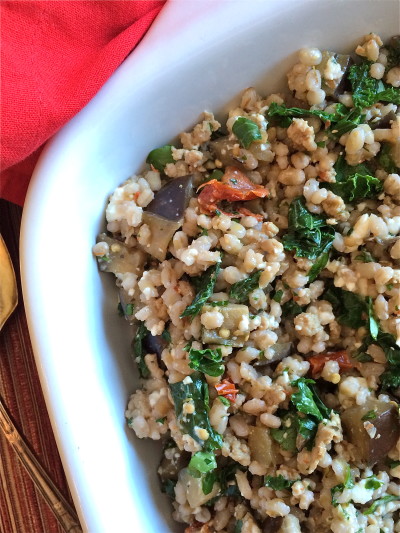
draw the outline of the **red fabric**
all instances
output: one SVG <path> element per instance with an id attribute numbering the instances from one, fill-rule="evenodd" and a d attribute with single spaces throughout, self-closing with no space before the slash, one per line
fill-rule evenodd
<path id="1" fill-rule="evenodd" d="M 135 0 L 41 1 L 12 1 L 1 2 L 1 144 L 1 165 L 0 196 L 11 201 L 22 205 L 31 174 L 43 144 L 88 102 L 141 39 L 164 4 L 166 0 Z"/>

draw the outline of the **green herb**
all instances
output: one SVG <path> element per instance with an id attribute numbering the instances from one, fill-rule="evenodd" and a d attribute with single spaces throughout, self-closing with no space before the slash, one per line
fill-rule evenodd
<path id="1" fill-rule="evenodd" d="M 203 375 L 199 372 L 195 372 L 180 382 L 170 384 L 171 395 L 174 402 L 175 412 L 182 431 L 188 434 L 198 443 L 203 446 L 203 451 L 210 451 L 222 447 L 222 437 L 212 428 L 209 418 L 209 396 L 208 385 Z M 199 437 L 196 430 L 198 428 L 202 428 L 208 431 L 209 437 L 204 443 Z M 194 403 L 194 412 L 191 414 L 183 412 L 183 405 L 189 401 Z"/>
<path id="2" fill-rule="evenodd" d="M 145 337 L 149 334 L 149 332 L 143 322 L 141 322 L 138 327 L 132 346 L 133 350 L 133 355 L 138 366 L 139 372 L 141 377 L 146 379 L 150 377 L 150 372 L 147 366 L 144 358 L 146 354 L 143 348 L 143 341 Z"/>
<path id="3" fill-rule="evenodd" d="M 365 488 L 375 490 L 381 487 L 383 483 L 383 482 L 378 480 L 375 476 L 369 476 L 365 484 Z"/>
<path id="4" fill-rule="evenodd" d="M 330 418 L 331 410 L 324 405 L 316 393 L 316 392 L 312 386 L 316 382 L 312 379 L 300 378 L 291 383 L 291 385 L 298 388 L 298 392 L 292 394 L 291 401 L 299 412 L 314 416 L 319 421 Z"/>
<path id="5" fill-rule="evenodd" d="M 302 307 L 293 300 L 289 300 L 282 305 L 282 317 L 288 319 L 293 318 L 304 311 L 305 308 Z"/>
<path id="6" fill-rule="evenodd" d="M 312 380 L 301 378 L 291 383 L 291 385 L 298 388 L 297 392 L 292 394 L 291 399 L 291 405 L 288 411 L 281 412 L 281 425 L 279 429 L 270 429 L 270 434 L 281 446 L 285 451 L 295 452 L 298 448 L 298 443 L 303 443 L 309 451 L 312 449 L 319 422 L 330 417 L 331 410 L 325 406 L 317 394 L 313 386 L 315 382 Z M 298 441 L 299 436 L 301 437 Z"/>
<path id="7" fill-rule="evenodd" d="M 189 367 L 195 370 L 200 371 L 208 375 L 215 377 L 222 375 L 224 371 L 224 365 L 220 362 L 222 362 L 222 353 L 220 348 L 213 350 L 211 349 L 195 350 L 191 348 L 189 352 Z"/>
<path id="8" fill-rule="evenodd" d="M 275 301 L 279 303 L 281 302 L 283 294 L 283 290 L 279 290 L 274 294 L 275 295 L 271 298 Z"/>
<path id="9" fill-rule="evenodd" d="M 385 504 L 392 501 L 399 500 L 399 497 L 394 495 L 387 495 L 375 501 L 374 501 L 372 505 L 362 513 L 365 515 L 369 515 L 374 513 L 379 505 Z"/>
<path id="10" fill-rule="evenodd" d="M 292 486 L 297 480 L 289 480 L 282 476 L 283 475 L 279 475 L 275 477 L 273 476 L 265 476 L 264 479 L 264 485 L 278 491 L 279 490 L 283 490 L 291 488 Z"/>
<path id="11" fill-rule="evenodd" d="M 310 269 L 308 273 L 308 280 L 310 283 L 314 281 L 318 276 L 319 274 L 325 267 L 328 262 L 329 258 L 329 250 L 321 255 L 320 255 Z"/>
<path id="12" fill-rule="evenodd" d="M 339 324 L 356 329 L 363 326 L 366 326 L 366 317 L 368 314 L 368 304 L 364 298 L 352 292 L 331 285 L 325 292 L 322 299 L 329 301 L 332 305 L 335 316 Z"/>
<path id="13" fill-rule="evenodd" d="M 134 307 L 135 306 L 131 303 L 130 303 L 126 305 L 125 310 L 125 315 L 129 316 L 133 315 Z"/>
<path id="14" fill-rule="evenodd" d="M 226 307 L 229 303 L 230 302 L 226 300 L 224 301 L 214 301 L 208 302 L 207 306 L 208 305 L 209 305 L 213 307 Z"/>
<path id="15" fill-rule="evenodd" d="M 172 155 L 172 151 L 173 145 L 166 145 L 159 148 L 154 149 L 149 153 L 147 157 L 146 162 L 151 165 L 156 169 L 161 172 L 163 172 L 165 167 L 168 163 L 174 163 L 175 161 Z"/>
<path id="16" fill-rule="evenodd" d="M 354 481 L 352 477 L 351 470 L 349 465 L 347 465 L 344 478 L 344 483 L 339 484 L 331 488 L 332 504 L 332 505 L 336 507 L 339 505 L 337 501 L 335 496 L 337 492 L 343 492 L 344 489 L 350 489 L 354 487 Z"/>
<path id="17" fill-rule="evenodd" d="M 250 146 L 252 142 L 262 139 L 261 133 L 259 128 L 257 124 L 251 120 L 247 118 L 243 117 L 238 117 L 235 121 L 232 128 L 232 132 L 235 134 L 242 146 L 246 149 Z"/>
<path id="18" fill-rule="evenodd" d="M 396 467 L 400 466 L 400 461 L 390 461 L 388 464 L 389 468 L 391 469 L 398 468 Z"/>
<path id="19" fill-rule="evenodd" d="M 218 396 L 219 399 L 223 405 L 230 407 L 231 404 L 230 403 L 229 399 L 223 396 Z"/>
<path id="20" fill-rule="evenodd" d="M 249 299 L 249 294 L 259 287 L 259 280 L 261 275 L 261 271 L 256 271 L 249 276 L 249 277 L 245 279 L 235 283 L 231 286 L 229 294 L 230 298 L 237 300 L 240 303 L 244 303 Z"/>
<path id="21" fill-rule="evenodd" d="M 200 234 L 200 236 L 208 236 L 208 230 L 206 228 L 202 228 Z"/>
<path id="22" fill-rule="evenodd" d="M 235 524 L 233 533 L 241 533 L 242 531 L 243 521 L 241 520 L 237 520 Z"/>
<path id="23" fill-rule="evenodd" d="M 194 299 L 190 305 L 185 309 L 181 316 L 181 318 L 189 316 L 193 318 L 195 316 L 200 313 L 201 309 L 213 292 L 214 288 L 220 269 L 220 261 L 213 266 L 206 270 L 206 272 L 201 276 L 197 278 L 196 283 L 196 287 L 198 291 Z"/>
<path id="24" fill-rule="evenodd" d="M 389 143 L 382 143 L 381 148 L 376 158 L 379 165 L 388 173 L 394 173 L 398 172 L 398 168 L 394 162 L 392 156 L 392 145 Z"/>
<path id="25" fill-rule="evenodd" d="M 362 421 L 373 420 L 377 418 L 377 412 L 374 410 L 370 410 L 364 415 L 363 415 L 361 419 Z"/>
<path id="26" fill-rule="evenodd" d="M 101 262 L 107 262 L 107 263 L 111 261 L 111 258 L 108 256 L 106 255 L 101 256 L 97 257 L 97 260 Z"/>
<path id="27" fill-rule="evenodd" d="M 266 113 L 266 117 L 275 124 L 281 127 L 288 127 L 291 123 L 294 118 L 301 118 L 307 116 L 316 116 L 326 122 L 332 120 L 333 115 L 324 111 L 303 109 L 294 107 L 289 108 L 284 105 L 278 104 L 274 102 L 271 103 L 267 112 Z"/>
<path id="28" fill-rule="evenodd" d="M 167 479 L 161 483 L 161 491 L 166 494 L 171 498 L 175 499 L 175 487 L 177 483 L 177 480 Z"/>
<path id="29" fill-rule="evenodd" d="M 224 174 L 224 172 L 223 171 L 218 169 L 214 169 L 207 180 L 205 181 L 218 180 L 216 181 L 221 181 L 222 177 Z"/>
<path id="30" fill-rule="evenodd" d="M 375 344 L 381 347 L 385 354 L 386 359 L 388 363 L 385 372 L 380 377 L 381 385 L 383 390 L 394 388 L 394 389 L 400 386 L 400 347 L 397 345 L 395 337 L 389 333 L 381 331 L 378 323 L 378 332 L 375 340 L 371 333 L 366 335 L 360 348 L 359 353 L 365 352 L 370 344 Z"/>
<path id="31" fill-rule="evenodd" d="M 212 452 L 205 452 L 199 451 L 194 454 L 191 459 L 188 466 L 188 471 L 192 477 L 200 478 L 202 474 L 205 474 L 217 468 L 217 465 L 214 453 Z"/>
<path id="32" fill-rule="evenodd" d="M 360 109 L 348 109 L 341 103 L 336 104 L 334 113 L 329 113 L 319 110 L 310 110 L 298 108 L 288 108 L 284 105 L 280 105 L 272 102 L 266 114 L 267 118 L 275 125 L 282 127 L 288 127 L 294 118 L 309 116 L 316 116 L 326 123 L 331 125 L 327 131 L 330 137 L 337 138 L 359 125 L 365 118 Z M 320 147 L 325 147 L 325 142 L 316 143 Z"/>
<path id="33" fill-rule="evenodd" d="M 354 166 L 348 165 L 343 155 L 341 155 L 336 162 L 334 168 L 336 172 L 336 183 L 327 183 L 325 186 L 335 194 L 343 198 L 346 203 L 352 202 L 364 198 L 374 198 L 382 192 L 383 186 L 381 181 L 371 175 L 369 170 L 365 165 L 361 164 Z"/>
<path id="34" fill-rule="evenodd" d="M 342 135 L 350 131 L 365 121 L 366 115 L 362 114 L 362 110 L 358 108 L 354 108 L 349 110 L 341 104 L 336 104 L 336 119 L 328 132 L 330 137 L 335 139 L 339 139 Z"/>
<path id="35" fill-rule="evenodd" d="M 162 424 L 164 424 L 165 420 L 166 422 L 166 417 L 162 417 L 164 418 L 160 418 L 156 419 L 156 422 Z"/>
<path id="36" fill-rule="evenodd" d="M 169 331 L 167 330 L 169 329 L 164 329 L 164 330 L 161 335 L 164 340 L 169 344 L 171 343 L 171 336 Z"/>
<path id="37" fill-rule="evenodd" d="M 386 285 L 386 290 L 390 292 L 393 288 L 393 283 L 390 283 Z"/>
<path id="38" fill-rule="evenodd" d="M 217 209 L 215 211 L 215 216 L 221 216 L 221 211 Z"/>
<path id="39" fill-rule="evenodd" d="M 362 250 L 359 255 L 358 254 L 355 258 L 355 260 L 360 261 L 364 263 L 374 262 L 376 261 L 375 259 L 371 254 L 371 253 L 365 250 Z"/>
<path id="40" fill-rule="evenodd" d="M 296 413 L 287 411 L 281 418 L 281 424 L 280 428 L 276 428 L 270 429 L 270 433 L 274 440 L 278 442 L 282 448 L 282 449 L 293 453 L 296 451 L 296 442 L 298 431 L 298 418 Z"/>
<path id="41" fill-rule="evenodd" d="M 219 494 L 221 496 L 226 495 L 240 497 L 240 493 L 237 488 L 236 481 L 233 485 L 232 482 L 235 481 L 235 473 L 238 469 L 242 469 L 241 465 L 233 461 L 223 466 L 220 466 L 216 469 L 205 474 L 202 480 L 202 490 L 204 494 L 209 494 L 212 490 L 215 483 L 218 483 L 220 487 Z"/>
<path id="42" fill-rule="evenodd" d="M 271 437 L 279 443 L 283 450 L 285 450 L 293 453 L 297 451 L 297 443 L 298 435 L 300 435 L 304 443 L 308 449 L 312 448 L 313 443 L 318 428 L 318 424 L 315 420 L 298 415 L 293 409 L 281 413 L 281 420 L 282 422 L 280 428 L 270 430 Z"/>
<path id="43" fill-rule="evenodd" d="M 387 86 L 381 81 L 371 77 L 369 73 L 372 62 L 364 59 L 360 64 L 350 66 L 348 77 L 352 86 L 352 98 L 355 107 L 363 108 L 371 106 L 377 102 L 382 101 L 394 103 L 398 105 L 400 104 L 400 90 L 393 87 Z"/>
<path id="44" fill-rule="evenodd" d="M 309 259 L 318 259 L 317 264 L 312 267 L 309 274 L 312 280 L 316 277 L 321 269 L 325 266 L 328 259 L 328 253 L 334 240 L 335 232 L 333 228 L 327 225 L 324 217 L 310 213 L 305 206 L 305 201 L 303 197 L 298 197 L 292 201 L 289 208 L 288 221 L 288 232 L 283 236 L 282 241 L 285 249 L 293 251 L 297 257 L 305 257 Z"/>
<path id="45" fill-rule="evenodd" d="M 320 141 L 316 142 L 316 145 L 319 147 L 324 148 L 326 146 L 326 142 L 324 141 Z"/>

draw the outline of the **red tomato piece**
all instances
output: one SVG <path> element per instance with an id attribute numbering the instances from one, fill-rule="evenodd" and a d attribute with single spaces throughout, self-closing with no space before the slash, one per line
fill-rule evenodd
<path id="1" fill-rule="evenodd" d="M 324 366 L 327 361 L 337 361 L 341 370 L 348 370 L 354 367 L 349 358 L 347 351 L 343 350 L 342 351 L 332 352 L 324 354 L 320 354 L 312 357 L 307 360 L 310 362 L 311 368 L 311 372 L 313 376 L 321 372 Z"/>

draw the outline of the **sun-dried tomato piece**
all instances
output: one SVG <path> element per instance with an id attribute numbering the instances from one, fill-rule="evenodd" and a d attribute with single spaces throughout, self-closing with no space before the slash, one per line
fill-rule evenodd
<path id="1" fill-rule="evenodd" d="M 230 401 L 234 402 L 239 391 L 231 380 L 227 379 L 225 379 L 220 383 L 216 385 L 215 386 L 215 387 L 218 393 L 218 395 L 226 397 Z"/>
<path id="2" fill-rule="evenodd" d="M 323 354 L 319 354 L 308 359 L 310 363 L 311 367 L 311 372 L 313 376 L 321 372 L 326 362 L 331 361 L 335 361 L 339 363 L 340 370 L 348 370 L 354 367 L 349 358 L 347 351 L 343 350 L 342 351 L 332 352 Z"/>
<path id="3" fill-rule="evenodd" d="M 224 200 L 231 201 L 231 202 L 252 200 L 253 199 L 266 197 L 269 194 L 267 189 L 250 181 L 244 173 L 235 167 L 227 167 L 221 181 L 215 180 L 214 179 L 201 185 L 198 189 L 201 191 L 198 197 L 198 203 L 203 213 L 212 214 L 218 210 L 218 203 Z"/>

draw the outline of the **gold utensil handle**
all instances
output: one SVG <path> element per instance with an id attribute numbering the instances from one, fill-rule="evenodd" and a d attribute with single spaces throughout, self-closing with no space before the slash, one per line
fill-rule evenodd
<path id="1" fill-rule="evenodd" d="M 71 506 L 60 492 L 45 470 L 40 464 L 15 426 L 8 413 L 0 396 L 0 426 L 8 441 L 13 448 L 39 491 L 48 504 L 56 518 L 67 533 L 83 533 L 76 514 Z"/>

